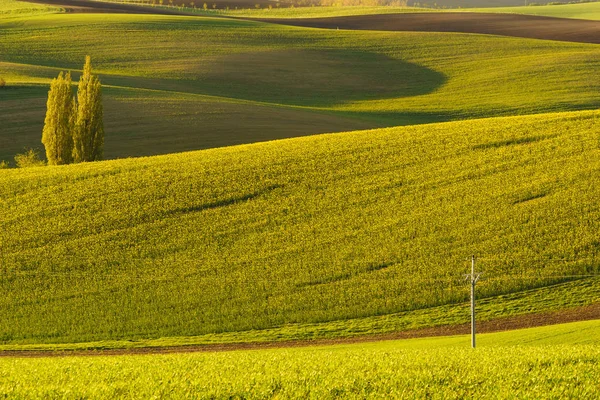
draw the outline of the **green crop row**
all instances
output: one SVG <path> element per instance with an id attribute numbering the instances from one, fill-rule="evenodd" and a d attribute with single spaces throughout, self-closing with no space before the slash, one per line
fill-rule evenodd
<path id="1" fill-rule="evenodd" d="M 268 328 L 290 323 L 312 323 L 393 313 L 467 301 L 463 275 L 471 267 L 466 259 L 471 253 L 482 257 L 477 267 L 487 274 L 478 289 L 482 297 L 512 293 L 569 280 L 565 275 L 583 275 L 600 273 L 598 255 L 600 149 L 597 111 L 448 123 L 321 136 L 171 155 L 70 166 L 0 171 L 0 237 L 3 273 L 0 281 L 1 339 L 5 342 L 51 342 L 188 335 Z"/>

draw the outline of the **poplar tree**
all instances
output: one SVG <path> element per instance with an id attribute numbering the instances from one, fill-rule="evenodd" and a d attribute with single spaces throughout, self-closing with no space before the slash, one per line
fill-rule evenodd
<path id="1" fill-rule="evenodd" d="M 47 159 L 49 165 L 57 165 L 72 163 L 73 146 L 73 133 L 75 118 L 76 106 L 71 87 L 71 78 L 70 73 L 64 74 L 61 72 L 58 77 L 52 80 L 47 102 L 47 109 L 44 126 L 42 134 L 42 142 L 45 146 Z"/>
<path id="2" fill-rule="evenodd" d="M 77 94 L 77 109 L 76 120 L 73 135 L 73 159 L 76 163 L 81 162 L 101 160 L 103 155 L 104 134 L 103 123 L 103 111 L 101 93 L 101 85 L 97 76 L 92 75 L 91 70 L 91 60 L 90 56 L 86 56 L 85 63 L 82 76 L 80 77 Z"/>

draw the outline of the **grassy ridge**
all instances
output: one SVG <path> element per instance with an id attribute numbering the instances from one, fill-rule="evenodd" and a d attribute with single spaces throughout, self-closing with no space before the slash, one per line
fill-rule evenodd
<path id="1" fill-rule="evenodd" d="M 539 329 L 532 329 L 501 334 L 480 335 L 480 347 L 475 351 L 468 348 L 468 337 L 462 337 L 314 348 L 227 352 L 223 353 L 106 357 L 75 357 L 36 359 L 0 359 L 0 395 L 35 399 L 52 397 L 71 398 L 159 397 L 180 398 L 198 397 L 207 398 L 332 398 L 417 397 L 440 398 L 491 397 L 498 398 L 531 397 L 542 398 L 593 398 L 597 393 L 599 375 L 597 365 L 600 355 L 598 340 L 599 322 L 594 321 Z M 595 345 L 572 345 L 581 342 Z M 513 343 L 529 345 L 517 347 Z M 592 335 L 582 341 L 584 335 Z"/>
<path id="2" fill-rule="evenodd" d="M 481 284 L 480 293 L 485 297 L 546 285 L 562 280 L 553 276 L 597 272 L 599 204 L 596 182 L 600 173 L 598 111 L 493 119 L 321 136 L 158 157 L 19 171 L 11 170 L 0 172 L 0 227 L 4 268 L 1 304 L 4 342 L 68 341 L 184 335 L 266 328 L 294 322 L 309 323 L 377 315 L 466 301 L 462 274 L 468 267 L 463 258 L 472 253 L 489 257 L 479 265 L 490 278 Z"/>
<path id="3" fill-rule="evenodd" d="M 78 70 L 86 54 L 90 54 L 105 87 L 107 134 L 107 157 L 139 156 L 237 144 L 309 134 L 490 116 L 597 108 L 599 83 L 596 77 L 600 51 L 597 46 L 458 34 L 324 31 L 212 18 L 116 15 L 65 15 L 0 18 L 0 67 L 9 87 L 0 91 L 0 105 L 7 110 L 0 133 L 0 159 L 9 160 L 26 146 L 38 147 L 48 81 L 62 69 Z M 296 128 L 290 131 L 290 120 Z"/>

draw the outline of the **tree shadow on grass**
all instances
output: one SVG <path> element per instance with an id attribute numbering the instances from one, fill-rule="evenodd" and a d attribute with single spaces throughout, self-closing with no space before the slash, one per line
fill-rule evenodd
<path id="1" fill-rule="evenodd" d="M 443 74 L 420 65 L 392 58 L 378 53 L 350 50 L 315 50 L 293 49 L 235 54 L 224 56 L 212 62 L 207 71 L 199 71 L 198 79 L 202 93 L 206 94 L 281 104 L 326 107 L 356 101 L 386 99 L 423 95 L 433 92 L 445 83 L 447 79 Z"/>

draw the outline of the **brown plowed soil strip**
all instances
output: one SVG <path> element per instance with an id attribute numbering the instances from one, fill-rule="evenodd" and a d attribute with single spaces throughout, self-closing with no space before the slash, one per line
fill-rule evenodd
<path id="1" fill-rule="evenodd" d="M 115 13 L 138 14 L 177 15 L 198 16 L 198 14 L 182 10 L 161 8 L 163 7 L 140 6 L 133 4 L 114 3 L 98 1 L 82 0 L 20 0 L 32 3 L 52 5 L 64 8 L 66 12 L 73 13 Z M 274 7 L 278 3 L 274 0 L 196 0 L 196 7 L 201 7 L 205 2 L 211 10 L 214 3 L 217 9 L 228 7 L 232 9 L 236 7 L 243 8 L 254 8 L 257 3 L 262 9 L 270 5 Z M 174 5 L 179 5 L 182 3 L 189 5 L 190 1 L 174 0 Z M 169 0 L 164 0 L 164 6 L 169 4 Z M 218 14 L 214 17 L 220 17 Z M 158 0 L 155 2 L 159 4 Z"/>
<path id="2" fill-rule="evenodd" d="M 124 349 L 97 350 L 57 351 L 20 350 L 16 351 L 0 351 L 0 357 L 28 357 L 85 356 L 132 355 L 181 353 L 200 352 L 211 352 L 298 347 L 317 346 L 371 342 L 386 340 L 406 339 L 457 335 L 470 333 L 470 324 L 460 324 L 462 325 L 444 326 L 377 335 L 369 335 L 349 338 L 289 341 L 250 343 L 236 343 L 167 347 L 155 347 Z M 486 333 L 550 325 L 587 320 L 600 319 L 600 302 L 589 306 L 553 312 L 510 317 L 489 321 L 478 322 L 478 332 Z"/>
<path id="3" fill-rule="evenodd" d="M 249 20 L 295 26 L 331 29 L 393 31 L 448 32 L 486 34 L 552 40 L 600 44 L 600 21 L 570 19 L 524 15 L 491 13 L 473 13 L 429 12 L 427 13 L 415 13 L 316 18 L 294 19 L 278 19 L 238 18 Z M 71 12 L 116 13 L 178 15 L 198 15 L 183 11 L 123 4 L 84 0 L 26 0 L 30 2 L 60 6 Z M 254 4 L 255 0 L 239 0 L 240 7 L 246 6 L 250 3 Z"/>
<path id="4" fill-rule="evenodd" d="M 258 21 L 305 27 L 335 29 L 397 31 L 441 32 L 451 32 L 485 34 L 564 41 L 590 43 L 600 43 L 600 21 L 570 19 L 510 14 L 482 13 L 458 13 L 442 12 L 440 13 L 414 13 L 321 18 L 299 19 L 254 19 Z"/>
<path id="5" fill-rule="evenodd" d="M 41 4 L 56 6 L 64 8 L 66 12 L 79 13 L 114 13 L 137 14 L 179 15 L 198 15 L 181 11 L 158 8 L 137 6 L 132 4 L 111 3 L 85 0 L 21 0 L 27 2 Z"/>

